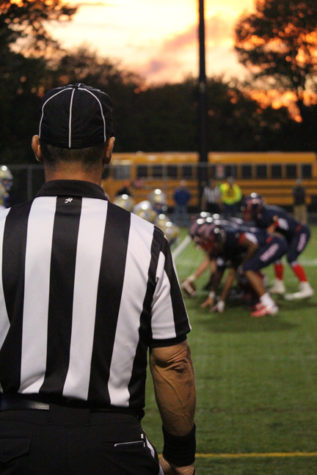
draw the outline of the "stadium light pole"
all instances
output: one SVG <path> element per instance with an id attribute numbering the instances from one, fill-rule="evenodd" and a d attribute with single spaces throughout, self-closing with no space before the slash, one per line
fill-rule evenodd
<path id="1" fill-rule="evenodd" d="M 199 0 L 199 75 L 198 84 L 199 106 L 199 181 L 198 179 L 199 187 L 199 200 L 201 205 L 201 201 L 203 186 L 207 179 L 207 164 L 208 160 L 207 143 L 207 86 L 205 52 L 205 25 L 204 4 L 204 0 Z"/>

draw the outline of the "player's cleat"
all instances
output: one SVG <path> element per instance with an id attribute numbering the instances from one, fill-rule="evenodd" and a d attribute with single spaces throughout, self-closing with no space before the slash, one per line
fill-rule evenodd
<path id="1" fill-rule="evenodd" d="M 285 287 L 284 283 L 283 281 L 279 279 L 275 279 L 275 280 L 272 287 L 269 290 L 271 294 L 284 295 L 286 290 Z"/>
<path id="2" fill-rule="evenodd" d="M 254 305 L 253 305 L 252 309 L 253 311 L 258 310 L 261 308 L 262 308 L 263 305 L 260 301 L 258 302 Z"/>
<path id="3" fill-rule="evenodd" d="M 271 305 L 264 305 L 261 303 L 257 305 L 257 309 L 251 313 L 251 317 L 256 317 L 254 318 L 263 317 L 269 315 L 274 315 L 278 312 L 278 308 L 275 304 Z"/>
<path id="4" fill-rule="evenodd" d="M 300 290 L 297 292 L 285 295 L 285 299 L 288 300 L 297 300 L 309 298 L 313 296 L 314 294 L 314 290 L 310 285 L 308 282 L 300 282 L 299 286 Z"/>
<path id="5" fill-rule="evenodd" d="M 182 290 L 189 296 L 194 296 L 197 294 L 196 289 L 194 282 L 191 281 L 187 279 L 186 279 L 182 282 L 181 286 Z"/>

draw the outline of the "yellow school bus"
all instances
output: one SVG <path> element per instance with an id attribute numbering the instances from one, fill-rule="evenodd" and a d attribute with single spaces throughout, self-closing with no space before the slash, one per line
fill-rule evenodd
<path id="1" fill-rule="evenodd" d="M 292 202 L 292 190 L 297 178 L 302 178 L 302 185 L 306 188 L 308 205 L 317 195 L 317 154 L 313 152 L 209 152 L 207 164 L 200 164 L 198 160 L 198 154 L 189 152 L 171 152 L 149 153 L 139 152 L 135 153 L 115 153 L 112 160 L 112 164 L 103 180 L 103 188 L 112 200 L 119 190 L 129 183 L 136 202 L 147 199 L 153 189 L 159 188 L 166 193 L 169 206 L 173 206 L 173 193 L 181 180 L 185 180 L 192 194 L 189 206 L 198 207 L 198 180 L 200 167 L 206 167 L 204 176 L 215 179 L 217 183 L 221 183 L 229 176 L 233 176 L 245 195 L 255 191 L 261 194 L 267 203 L 283 206 L 290 206 Z"/>

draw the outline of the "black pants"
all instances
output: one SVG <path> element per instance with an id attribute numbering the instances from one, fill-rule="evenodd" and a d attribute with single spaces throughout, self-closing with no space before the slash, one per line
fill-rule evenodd
<path id="1" fill-rule="evenodd" d="M 0 475 L 9 475 L 122 475 L 126 474 L 137 475 L 159 475 L 159 466 L 156 452 L 146 438 L 138 419 L 131 415 L 101 412 L 94 412 L 88 409 L 63 407 L 52 405 L 49 411 L 36 409 L 20 410 L 10 410 L 0 412 Z"/>
<path id="2" fill-rule="evenodd" d="M 214 213 L 220 213 L 220 207 L 218 203 L 208 202 L 207 203 L 207 211 L 213 214 Z"/>

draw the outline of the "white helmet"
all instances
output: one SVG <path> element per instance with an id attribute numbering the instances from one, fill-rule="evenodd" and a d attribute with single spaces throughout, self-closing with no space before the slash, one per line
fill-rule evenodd
<path id="1" fill-rule="evenodd" d="M 164 227 L 163 231 L 166 236 L 169 243 L 169 244 L 173 244 L 176 240 L 178 237 L 180 232 L 179 228 L 175 224 L 170 221 L 167 221 Z"/>
<path id="2" fill-rule="evenodd" d="M 150 193 L 149 198 L 150 202 L 151 202 L 154 209 L 158 212 L 164 212 L 167 208 L 167 199 L 166 195 L 161 189 L 157 188 Z"/>
<path id="3" fill-rule="evenodd" d="M 165 214 L 158 214 L 156 221 L 155 219 L 155 224 L 163 231 L 169 243 L 172 244 L 176 240 L 179 235 L 179 228 L 173 223 L 170 220 Z"/>
<path id="4" fill-rule="evenodd" d="M 11 189 L 13 181 L 13 176 L 9 168 L 5 165 L 1 165 L 0 168 L 0 181 L 6 191 L 9 191 Z"/>
<path id="5" fill-rule="evenodd" d="M 130 196 L 127 194 L 122 194 L 117 196 L 116 196 L 113 201 L 113 203 L 122 208 L 128 211 L 132 211 L 134 206 L 134 199 Z"/>
<path id="6" fill-rule="evenodd" d="M 170 222 L 170 220 L 167 215 L 166 215 L 162 213 L 158 214 L 155 221 L 155 225 L 159 227 L 159 228 L 163 230 L 164 227 L 169 220 Z"/>
<path id="7" fill-rule="evenodd" d="M 154 223 L 157 214 L 152 207 L 152 205 L 149 200 L 145 200 L 138 203 L 138 204 L 134 206 L 133 213 L 134 213 L 140 217 L 152 223 Z"/>

